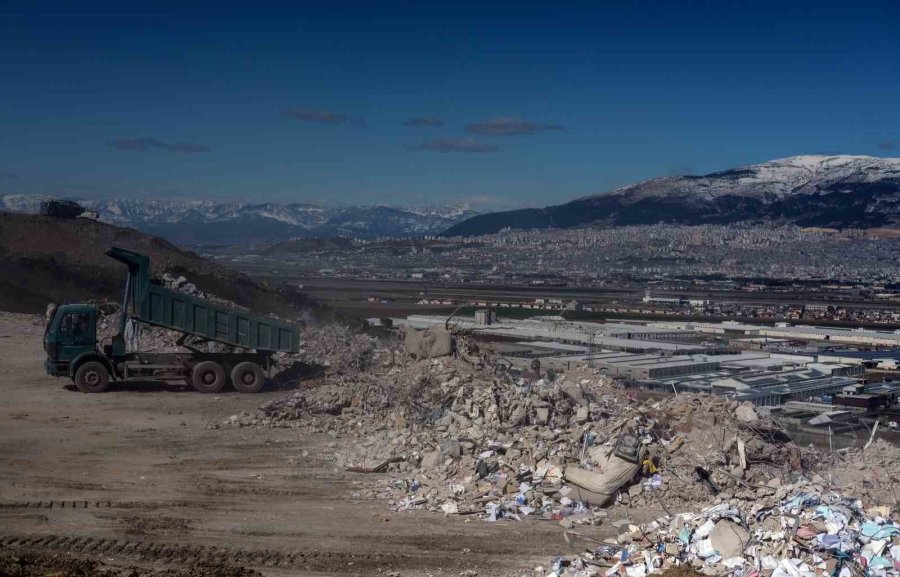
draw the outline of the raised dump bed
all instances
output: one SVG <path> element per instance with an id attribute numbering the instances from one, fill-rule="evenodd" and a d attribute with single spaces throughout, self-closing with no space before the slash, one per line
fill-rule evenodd
<path id="1" fill-rule="evenodd" d="M 299 331 L 295 325 L 269 317 L 254 315 L 242 310 L 219 305 L 208 300 L 171 290 L 149 280 L 149 257 L 120 248 L 112 248 L 106 254 L 126 264 L 130 271 L 125 291 L 131 291 L 130 298 L 134 306 L 132 316 L 140 321 L 177 331 L 193 337 L 237 347 L 276 352 L 297 352 L 299 345 Z"/>

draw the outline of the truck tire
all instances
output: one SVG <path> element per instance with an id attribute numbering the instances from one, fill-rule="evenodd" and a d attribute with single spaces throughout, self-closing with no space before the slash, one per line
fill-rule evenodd
<path id="1" fill-rule="evenodd" d="M 192 384 L 195 389 L 203 393 L 216 393 L 222 390 L 225 384 L 225 372 L 221 365 L 213 361 L 203 361 L 194 366 L 192 373 Z"/>
<path id="2" fill-rule="evenodd" d="M 265 376 L 262 369 L 258 364 L 251 362 L 241 362 L 234 367 L 231 373 L 232 384 L 236 390 L 242 393 L 258 393 L 263 387 L 265 383 Z"/>
<path id="3" fill-rule="evenodd" d="M 102 392 L 107 388 L 109 380 L 109 371 L 103 363 L 95 361 L 89 361 L 81 365 L 77 370 L 75 374 L 74 381 L 77 388 L 84 393 L 98 393 Z"/>

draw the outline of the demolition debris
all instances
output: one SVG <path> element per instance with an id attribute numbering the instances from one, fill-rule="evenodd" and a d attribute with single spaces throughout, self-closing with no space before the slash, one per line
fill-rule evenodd
<path id="1" fill-rule="evenodd" d="M 796 445 L 776 422 L 747 403 L 696 394 L 638 396 L 599 371 L 585 367 L 561 375 L 515 372 L 499 358 L 482 353 L 470 339 L 455 339 L 454 353 L 431 358 L 436 338 L 419 334 L 405 340 L 405 350 L 372 348 L 365 371 L 338 371 L 318 384 L 225 420 L 228 426 L 292 428 L 334 435 L 329 448 L 335 462 L 351 474 L 383 473 L 353 497 L 385 499 L 395 511 L 426 510 L 496 522 L 550 521 L 560 524 L 569 541 L 589 545 L 581 556 L 559 560 L 536 573 L 560 576 L 615 575 L 637 577 L 682 565 L 709 575 L 733 574 L 737 577 L 852 577 L 866 568 L 865 577 L 895 577 L 900 558 L 900 533 L 889 519 L 899 512 L 892 482 L 900 473 L 900 450 L 879 440 L 864 451 L 828 453 Z M 599 542 L 582 535 L 578 526 L 611 526 L 619 536 L 612 542 Z"/>

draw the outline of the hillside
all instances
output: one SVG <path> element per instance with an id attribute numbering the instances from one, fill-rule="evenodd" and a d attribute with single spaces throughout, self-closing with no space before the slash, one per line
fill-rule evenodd
<path id="1" fill-rule="evenodd" d="M 262 314 L 273 313 L 289 318 L 304 311 L 316 311 L 319 306 L 300 292 L 290 288 L 266 286 L 232 270 L 180 249 L 167 241 L 133 230 L 84 219 L 68 220 L 21 214 L 0 213 L 0 310 L 19 312 L 43 312 L 49 302 L 72 302 L 89 299 L 120 299 L 125 273 L 123 265 L 103 254 L 109 247 L 115 245 L 149 255 L 155 276 L 167 272 L 184 276 L 203 290 L 229 300 Z"/>
<path id="2" fill-rule="evenodd" d="M 652 179 L 601 194 L 585 197 L 560 205 L 479 215 L 451 227 L 444 233 L 452 237 L 495 233 L 503 229 L 572 228 L 595 222 L 612 225 L 656 224 L 660 222 L 693 225 L 761 221 L 782 221 L 804 226 L 839 228 L 867 228 L 900 225 L 900 159 L 859 156 L 796 156 L 699 176 L 675 176 Z"/>

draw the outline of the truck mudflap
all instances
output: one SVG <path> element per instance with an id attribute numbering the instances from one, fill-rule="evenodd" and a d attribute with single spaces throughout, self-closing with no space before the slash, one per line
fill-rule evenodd
<path id="1" fill-rule="evenodd" d="M 53 376 L 57 377 L 67 375 L 69 374 L 68 363 L 59 363 L 55 362 L 48 358 L 46 358 L 44 364 L 45 370 L 47 374 Z"/>

